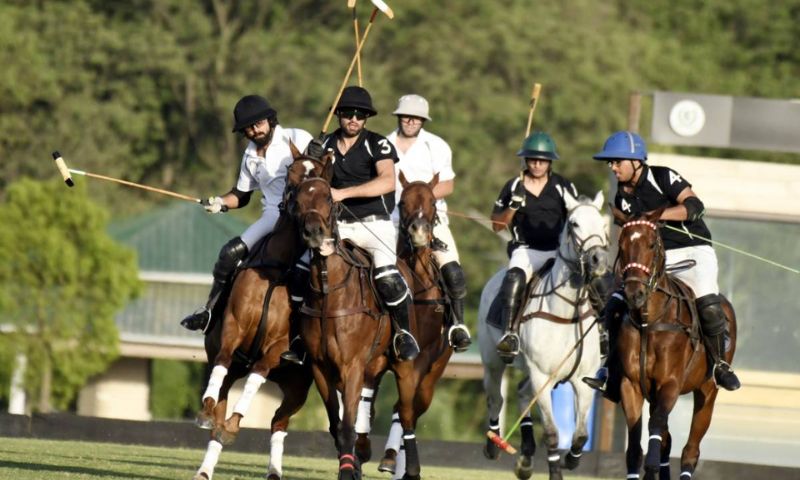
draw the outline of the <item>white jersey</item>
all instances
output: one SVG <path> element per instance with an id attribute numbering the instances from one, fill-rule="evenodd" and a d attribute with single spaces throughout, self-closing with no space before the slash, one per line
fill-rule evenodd
<path id="1" fill-rule="evenodd" d="M 273 208 L 277 209 L 282 199 L 285 187 L 287 168 L 292 162 L 293 158 L 289 145 L 290 140 L 298 150 L 304 151 L 313 137 L 307 132 L 301 129 L 291 128 L 286 128 L 276 125 L 272 140 L 266 151 L 265 157 L 258 156 L 256 152 L 256 146 L 253 142 L 249 143 L 243 155 L 239 177 L 235 188 L 246 193 L 260 188 L 263 195 L 262 204 L 264 209 Z"/>
<path id="2" fill-rule="evenodd" d="M 448 144 L 440 137 L 421 128 L 416 140 L 408 150 L 404 153 L 397 148 L 399 160 L 395 165 L 396 183 L 396 202 L 399 202 L 402 190 L 399 180 L 399 172 L 402 171 L 408 182 L 419 181 L 429 182 L 437 172 L 440 182 L 451 180 L 455 178 L 455 174 L 452 168 L 452 151 Z M 447 207 L 445 199 L 437 199 L 436 206 L 442 224 L 448 224 Z M 396 141 L 398 133 L 397 129 L 386 136 L 388 140 L 397 147 Z M 396 207 L 393 213 L 393 220 L 398 221 L 399 212 Z"/>

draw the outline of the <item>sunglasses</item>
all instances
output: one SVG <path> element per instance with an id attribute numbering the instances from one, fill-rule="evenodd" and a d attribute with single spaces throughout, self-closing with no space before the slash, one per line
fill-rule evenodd
<path id="1" fill-rule="evenodd" d="M 357 109 L 341 109 L 336 113 L 342 118 L 349 119 L 354 117 L 358 120 L 362 120 L 366 119 L 368 115 L 367 113 Z"/>

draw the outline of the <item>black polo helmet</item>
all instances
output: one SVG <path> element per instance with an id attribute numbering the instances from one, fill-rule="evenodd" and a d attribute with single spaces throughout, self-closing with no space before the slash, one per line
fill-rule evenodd
<path id="1" fill-rule="evenodd" d="M 233 111 L 234 119 L 234 123 L 233 132 L 240 132 L 245 128 L 261 120 L 276 118 L 277 113 L 265 98 L 258 95 L 248 95 L 241 98 L 236 104 Z"/>
<path id="2" fill-rule="evenodd" d="M 344 89 L 335 109 L 335 113 L 344 108 L 354 108 L 366 112 L 370 116 L 377 115 L 377 111 L 374 109 L 369 92 L 364 88 L 357 86 L 349 86 Z"/>

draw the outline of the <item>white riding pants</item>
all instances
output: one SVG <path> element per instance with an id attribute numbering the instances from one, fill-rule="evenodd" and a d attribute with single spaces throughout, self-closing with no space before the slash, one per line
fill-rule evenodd
<path id="1" fill-rule="evenodd" d="M 696 263 L 694 267 L 674 272 L 673 275 L 683 281 L 694 291 L 696 298 L 700 298 L 706 295 L 719 293 L 718 280 L 718 264 L 715 252 L 710 245 L 702 245 L 666 250 L 666 262 L 667 266 L 686 260 L 694 260 Z"/>
<path id="2" fill-rule="evenodd" d="M 272 231 L 274 228 L 280 215 L 280 213 L 277 207 L 265 209 L 262 213 L 262 216 L 239 236 L 247 246 L 249 251 L 258 241 Z"/>
<path id="3" fill-rule="evenodd" d="M 539 270 L 548 260 L 556 256 L 557 250 L 543 251 L 526 248 L 523 246 L 519 246 L 512 251 L 510 260 L 508 265 L 508 269 L 517 267 L 523 270 L 526 276 L 526 282 L 530 281 L 534 272 Z"/>
<path id="4" fill-rule="evenodd" d="M 396 264 L 396 256 L 397 230 L 391 220 L 374 220 L 376 221 L 347 223 L 341 222 L 337 223 L 339 233 L 341 240 L 348 239 L 358 246 L 367 250 L 373 260 L 375 268 Z"/>

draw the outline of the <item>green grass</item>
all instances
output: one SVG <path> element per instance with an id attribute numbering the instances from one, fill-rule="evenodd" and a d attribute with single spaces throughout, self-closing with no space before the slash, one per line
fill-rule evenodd
<path id="1" fill-rule="evenodd" d="M 0 479 L 26 480 L 79 479 L 128 480 L 134 479 L 157 480 L 191 479 L 202 460 L 203 451 L 192 449 L 162 448 L 102 443 L 6 438 L 0 438 Z M 266 471 L 267 455 L 223 452 L 214 475 L 214 480 L 263 479 Z M 292 457 L 286 456 L 284 460 L 284 479 L 330 480 L 336 477 L 338 462 L 334 459 Z M 423 478 L 427 480 L 483 480 L 487 478 L 515 478 L 512 472 L 461 469 L 423 466 Z M 365 469 L 365 478 L 378 479 L 389 479 L 388 474 L 377 473 L 375 462 L 370 462 Z M 545 479 L 545 474 L 534 475 L 535 480 Z M 570 477 L 579 480 L 585 477 Z"/>

